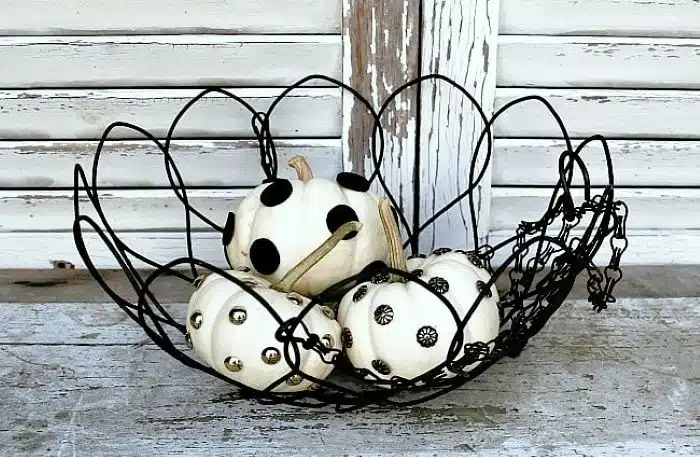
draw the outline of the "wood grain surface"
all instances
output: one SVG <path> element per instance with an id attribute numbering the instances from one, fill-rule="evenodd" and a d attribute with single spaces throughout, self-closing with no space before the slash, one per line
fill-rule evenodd
<path id="1" fill-rule="evenodd" d="M 98 141 L 0 141 L 0 163 L 4 164 L 0 169 L 0 187 L 28 187 L 49 189 L 59 187 L 73 187 L 73 167 L 79 163 L 89 174 L 95 157 Z M 265 176 L 260 165 L 260 150 L 257 142 L 242 140 L 179 140 L 171 143 L 170 152 L 187 186 L 242 186 L 259 185 Z M 105 187 L 128 186 L 132 187 L 169 186 L 169 181 L 166 172 L 164 157 L 157 145 L 147 141 L 125 140 L 106 142 L 99 160 L 98 185 Z M 342 170 L 341 139 L 316 139 L 312 140 L 279 140 L 274 142 L 279 162 L 279 177 L 296 178 L 296 172 L 286 164 L 292 156 L 301 155 L 306 157 L 316 176 L 334 179 L 337 173 Z"/>
<path id="2" fill-rule="evenodd" d="M 630 139 L 700 139 L 700 132 L 695 121 L 695 115 L 700 109 L 700 91 L 666 90 L 580 89 L 518 88 L 503 88 L 496 91 L 496 109 L 501 108 L 507 103 L 523 96 L 540 95 L 550 102 L 562 118 L 571 137 L 585 137 L 598 134 L 611 138 Z M 514 138 L 533 137 L 562 138 L 561 131 L 549 113 L 540 102 L 528 101 L 510 109 L 496 123 L 494 129 L 496 136 Z"/>
<path id="3" fill-rule="evenodd" d="M 622 299 L 603 314 L 592 313 L 588 302 L 568 301 L 518 359 L 503 360 L 478 379 L 441 398 L 419 406 L 400 409 L 374 408 L 340 416 L 327 409 L 308 411 L 290 407 L 268 407 L 237 398 L 229 386 L 186 368 L 147 342 L 144 334 L 113 305 L 77 304 L 2 304 L 0 314 L 4 322 L 13 322 L 0 330 L 0 371 L 6 381 L 0 395 L 4 405 L 5 425 L 0 433 L 3 455 L 177 455 L 273 455 L 394 455 L 575 456 L 695 456 L 700 449 L 698 434 L 698 383 L 700 368 L 696 355 L 700 342 L 696 329 L 700 317 L 696 299 Z M 182 311 L 185 305 L 172 305 Z"/>
<path id="4" fill-rule="evenodd" d="M 260 34 L 303 33 L 339 34 L 341 29 L 341 2 L 337 0 L 237 0 L 233 2 L 218 0 L 161 0 L 157 2 L 146 0 L 123 0 L 118 5 L 106 0 L 72 0 L 61 2 L 50 0 L 3 0 L 3 13 L 0 17 L 0 32 L 4 35 L 57 35 L 170 34 L 194 33 L 207 34 L 229 34 L 252 33 Z"/>
<path id="5" fill-rule="evenodd" d="M 0 88 L 67 87 L 91 88 L 156 86 L 160 87 L 213 86 L 288 86 L 310 74 L 320 73 L 339 79 L 342 72 L 342 44 L 340 35 L 242 35 L 161 35 L 157 36 L 55 37 L 0 37 Z"/>
<path id="6" fill-rule="evenodd" d="M 499 86 L 536 87 L 576 87 L 621 88 L 695 89 L 700 88 L 700 39 L 680 38 L 671 39 L 628 37 L 578 37 L 506 35 L 499 37 L 497 79 Z M 700 15 L 699 6 L 695 15 Z"/>
<path id="7" fill-rule="evenodd" d="M 572 35 L 582 36 L 593 35 L 680 37 L 700 37 L 700 4 L 695 0 L 660 0 L 656 1 L 640 0 L 530 0 L 526 2 L 519 0 L 501 0 L 500 28 L 504 34 L 527 34 Z"/>
<path id="8" fill-rule="evenodd" d="M 41 304 L 58 303 L 112 303 L 112 299 L 103 291 L 87 270 L 65 268 L 41 269 L 0 269 L 0 288 L 3 292 L 3 300 L 8 303 Z M 642 298 L 676 298 L 700 296 L 700 284 L 697 280 L 700 270 L 700 265 L 672 265 L 654 266 L 644 265 L 638 266 L 625 264 L 623 268 L 624 279 L 616 286 L 615 297 Z M 191 284 L 175 276 L 161 276 L 153 285 L 151 289 L 163 303 L 175 303 L 183 301 L 191 292 Z M 133 302 L 138 299 L 121 270 L 101 269 L 99 273 L 115 291 Z M 588 276 L 580 275 L 574 285 L 569 298 L 574 299 L 586 299 L 589 295 L 586 282 Z M 497 286 L 501 290 L 508 285 L 507 275 L 497 279 Z M 138 270 L 145 279 L 153 270 Z M 187 272 L 185 267 L 180 271 Z"/>
<path id="9" fill-rule="evenodd" d="M 104 89 L 88 90 L 76 89 L 54 90 L 23 90 L 0 91 L 0 139 L 26 140 L 47 139 L 99 139 L 107 126 L 116 121 L 135 123 L 160 138 L 165 136 L 176 114 L 194 97 L 203 91 L 196 89 Z M 301 88 L 290 93 L 286 99 L 278 104 L 270 119 L 271 133 L 278 137 L 341 137 L 341 100 L 339 90 L 328 88 Z M 176 137 L 203 138 L 254 138 L 251 126 L 252 114 L 236 101 L 222 95 L 212 93 L 200 100 L 185 115 L 175 131 Z M 231 91 L 259 111 L 266 111 L 283 90 L 278 88 L 231 88 Z M 138 133 L 122 128 L 114 131 L 110 139 L 131 138 L 143 139 Z"/>
<path id="10" fill-rule="evenodd" d="M 655 186 L 691 187 L 700 185 L 700 176 L 697 172 L 697 165 L 700 161 L 700 141 L 689 140 L 669 141 L 637 140 L 609 140 L 608 144 L 613 163 L 615 183 L 620 186 L 631 186 L 636 187 Z M 502 138 L 495 141 L 493 160 L 493 185 L 553 185 L 558 179 L 559 157 L 566 149 L 566 145 L 562 140 L 530 139 L 508 139 Z M 587 146 L 581 155 L 587 167 L 592 185 L 604 185 L 608 183 L 607 169 L 603 148 L 598 141 Z M 575 174 L 574 183 L 581 184 L 580 174 Z M 580 141 L 574 140 L 573 145 L 574 149 L 579 145 Z"/>

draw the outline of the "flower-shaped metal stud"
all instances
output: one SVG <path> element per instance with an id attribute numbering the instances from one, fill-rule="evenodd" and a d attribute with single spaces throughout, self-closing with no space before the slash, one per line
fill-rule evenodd
<path id="1" fill-rule="evenodd" d="M 374 284 L 379 284 L 389 282 L 390 278 L 388 272 L 384 271 L 380 272 L 379 272 L 372 277 L 371 282 Z"/>
<path id="2" fill-rule="evenodd" d="M 476 284 L 477 286 L 477 290 L 481 293 L 485 291 L 484 295 L 489 298 L 493 295 L 491 290 L 490 289 L 486 287 L 486 283 L 480 280 L 478 280 Z"/>
<path id="3" fill-rule="evenodd" d="M 385 376 L 390 374 L 391 370 L 388 364 L 385 362 L 381 360 L 377 359 L 378 360 L 373 360 L 371 363 L 372 368 L 380 374 Z"/>
<path id="4" fill-rule="evenodd" d="M 366 295 L 368 291 L 368 286 L 363 284 L 355 291 L 352 298 L 353 302 L 358 302 L 363 299 Z"/>
<path id="5" fill-rule="evenodd" d="M 394 316 L 394 312 L 392 308 L 388 305 L 382 304 L 377 307 L 374 312 L 374 319 L 377 324 L 382 325 L 387 325 L 393 320 Z"/>
<path id="6" fill-rule="evenodd" d="M 350 329 L 346 327 L 342 329 L 341 336 L 341 342 L 343 346 L 343 347 L 347 349 L 352 348 L 353 344 L 353 337 Z"/>
<path id="7" fill-rule="evenodd" d="M 418 330 L 416 335 L 417 341 L 422 347 L 428 348 L 433 346 L 437 343 L 438 339 L 438 334 L 435 328 L 428 326 L 423 326 Z"/>
<path id="8" fill-rule="evenodd" d="M 428 284 L 431 289 L 438 293 L 443 294 L 449 292 L 449 284 L 444 278 L 438 277 L 434 277 L 429 280 Z"/>

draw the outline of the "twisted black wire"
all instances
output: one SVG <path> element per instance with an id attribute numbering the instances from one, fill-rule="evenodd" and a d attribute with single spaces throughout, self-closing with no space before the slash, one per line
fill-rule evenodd
<path id="1" fill-rule="evenodd" d="M 479 375 L 505 356 L 516 357 L 562 304 L 579 274 L 587 270 L 590 299 L 598 312 L 614 302 L 613 289 L 621 277 L 620 259 L 627 247 L 625 228 L 628 210 L 624 202 L 614 200 L 614 177 L 611 155 L 605 139 L 598 135 L 584 140 L 575 149 L 562 120 L 552 105 L 542 97 L 528 96 L 512 101 L 488 117 L 476 99 L 463 87 L 444 75 L 430 74 L 409 81 L 390 94 L 377 110 L 352 87 L 325 75 L 311 75 L 284 89 L 264 113 L 257 111 L 239 96 L 220 88 L 208 88 L 188 102 L 175 117 L 163 142 L 144 129 L 126 122 L 116 122 L 107 127 L 98 145 L 92 166 L 90 181 L 81 166 L 76 164 L 74 176 L 74 236 L 77 249 L 89 272 L 115 303 L 127 313 L 158 347 L 188 367 L 200 370 L 237 387 L 241 397 L 255 399 L 266 404 L 282 403 L 315 408 L 331 405 L 339 412 L 351 411 L 371 405 L 408 406 L 431 400 L 458 388 Z M 314 80 L 325 81 L 350 93 L 363 105 L 374 120 L 370 142 L 370 154 L 374 168 L 368 178 L 371 183 L 375 181 L 397 210 L 397 216 L 407 235 L 405 246 L 410 245 L 415 254 L 421 232 L 464 199 L 468 198 L 476 258 L 491 272 L 491 277 L 465 316 L 460 316 L 449 301 L 416 276 L 387 267 L 386 271 L 418 284 L 428 291 L 450 311 L 457 325 L 446 361 L 414 379 L 392 379 L 390 386 L 376 387 L 371 381 L 354 382 L 351 387 L 326 379 L 316 379 L 300 370 L 300 349 L 310 349 L 325 357 L 332 351 L 320 344 L 318 335 L 311 334 L 303 323 L 303 317 L 345 286 L 368 280 L 374 272 L 366 271 L 339 282 L 311 299 L 295 318 L 284 321 L 270 304 L 251 287 L 220 268 L 195 257 L 192 239 L 192 214 L 215 231 L 222 232 L 223 228 L 206 217 L 189 203 L 186 184 L 170 151 L 176 128 L 189 109 L 209 94 L 227 97 L 251 113 L 251 129 L 257 141 L 264 184 L 277 178 L 278 160 L 271 128 L 274 110 L 292 91 Z M 384 156 L 384 132 L 381 119 L 393 102 L 402 92 L 427 81 L 443 82 L 456 89 L 472 103 L 484 126 L 471 157 L 468 187 L 419 226 L 411 225 L 399 207 L 381 172 Z M 197 267 L 216 273 L 233 282 L 254 298 L 280 324 L 275 337 L 284 344 L 283 356 L 291 369 L 289 374 L 275 381 L 262 391 L 251 389 L 221 374 L 186 354 L 172 338 L 170 332 L 181 339 L 186 326 L 175 321 L 151 290 L 152 284 L 165 274 L 192 283 L 199 274 Z M 548 206 L 539 220 L 521 223 L 513 236 L 494 246 L 479 245 L 473 192 L 485 176 L 493 150 L 492 124 L 507 110 L 529 101 L 539 102 L 556 122 L 567 147 L 558 160 L 558 176 Z M 168 181 L 185 212 L 185 255 L 162 264 L 141 254 L 128 246 L 113 229 L 100 203 L 98 188 L 99 161 L 104 144 L 117 127 L 136 131 L 155 144 L 163 154 Z M 463 330 L 491 286 L 506 273 L 511 282 L 501 295 L 501 333 L 492 343 L 494 349 L 484 354 L 479 344 L 463 345 Z M 110 287 L 92 261 L 84 240 L 83 224 L 93 230 L 112 254 L 138 298 L 133 304 Z M 601 142 L 605 156 L 608 181 L 600 195 L 591 195 L 592 188 L 587 167 L 581 154 L 591 142 Z M 298 375 L 319 385 L 317 390 L 284 394 L 271 391 L 293 375 Z M 607 238 L 613 254 L 602 275 L 593 260 Z M 576 171 L 583 181 L 584 199 L 577 207 L 570 191 Z M 84 191 L 98 216 L 98 222 L 80 211 L 79 197 Z M 570 236 L 588 213 L 592 218 L 580 237 Z M 155 269 L 145 277 L 134 267 L 134 259 Z M 495 269 L 492 265 L 493 257 L 503 251 L 505 259 Z M 482 168 L 476 169 L 484 141 L 486 145 Z M 460 368 L 478 361 L 479 365 L 466 374 Z M 556 235 L 548 232 L 557 221 L 562 227 Z M 550 272 L 535 280 L 549 263 Z M 363 374 L 351 372 L 349 376 L 359 380 Z M 305 337 L 294 336 L 298 328 L 302 329 Z M 189 274 L 183 273 L 179 267 L 189 267 Z M 527 258 L 533 246 L 535 255 Z M 416 159 L 420 156 L 417 142 Z"/>

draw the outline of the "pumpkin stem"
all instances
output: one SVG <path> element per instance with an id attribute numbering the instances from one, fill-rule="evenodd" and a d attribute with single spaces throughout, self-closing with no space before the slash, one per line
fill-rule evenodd
<path id="1" fill-rule="evenodd" d="M 358 221 L 349 221 L 341 226 L 321 245 L 289 271 L 280 281 L 272 286 L 273 289 L 283 292 L 289 292 L 297 281 L 328 254 L 344 237 L 353 232 L 357 232 L 362 228 L 362 224 Z"/>
<path id="2" fill-rule="evenodd" d="M 303 182 L 306 182 L 313 178 L 313 173 L 311 168 L 306 159 L 302 156 L 295 156 L 290 158 L 288 162 L 289 166 L 295 169 L 297 173 L 298 179 Z"/>
<path id="3" fill-rule="evenodd" d="M 406 258 L 401 240 L 401 234 L 393 213 L 392 207 L 389 199 L 383 199 L 379 201 L 379 212 L 384 230 L 389 246 L 389 259 L 391 267 L 403 271 L 407 271 L 407 267 Z M 400 276 L 394 280 L 401 280 Z"/>

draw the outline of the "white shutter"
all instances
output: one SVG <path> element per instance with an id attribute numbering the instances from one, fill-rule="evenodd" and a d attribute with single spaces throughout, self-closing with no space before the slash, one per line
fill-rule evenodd
<path id="1" fill-rule="evenodd" d="M 498 0 L 422 0 L 422 13 L 419 1 L 397 2 L 381 0 L 350 0 L 345 5 L 345 75 L 347 82 L 365 95 L 372 94 L 372 102 L 378 107 L 395 89 L 421 75 L 436 73 L 449 77 L 469 91 L 479 102 L 489 117 L 493 109 L 495 90 L 495 74 Z M 390 107 L 382 120 L 384 129 L 385 155 L 382 171 L 388 185 L 411 224 L 415 210 L 413 186 L 416 143 L 416 133 L 420 135 L 420 172 L 418 179 L 420 190 L 418 220 L 423 223 L 467 188 L 469 167 L 477 136 L 483 127 L 468 99 L 444 82 L 426 81 L 421 86 L 420 104 L 416 88 L 405 91 Z M 453 207 L 421 234 L 421 253 L 443 246 L 469 247 L 473 245 L 468 201 L 464 199 L 461 203 Z M 360 104 L 345 96 L 345 154 L 347 166 L 355 170 L 371 170 L 373 166 L 369 154 L 369 145 L 372 123 Z M 483 242 L 489 232 L 490 169 L 486 170 L 485 179 L 474 193 L 479 235 Z"/>
<path id="2" fill-rule="evenodd" d="M 560 113 L 572 136 L 579 139 L 598 133 L 607 137 L 613 157 L 618 196 L 629 204 L 629 247 L 622 262 L 639 264 L 700 263 L 700 91 L 700 3 L 688 0 L 655 1 L 555 0 L 501 0 L 497 76 L 496 106 L 500 107 L 512 99 L 529 94 L 545 96 Z M 557 157 L 564 149 L 554 122 L 540 106 L 530 103 L 511 110 L 496 126 L 496 151 L 493 173 L 491 215 L 492 226 L 491 241 L 496 242 L 511 234 L 520 220 L 538 218 L 546 208 L 549 191 L 541 186 L 551 186 L 557 179 Z M 585 152 L 593 184 L 605 184 L 605 169 L 600 147 L 594 146 Z"/>
<path id="3" fill-rule="evenodd" d="M 163 138 L 178 110 L 205 85 L 229 87 L 263 112 L 283 87 L 313 72 L 342 78 L 341 0 L 292 1 L 276 0 L 215 1 L 211 0 L 162 1 L 126 0 L 116 3 L 105 0 L 50 2 L 38 0 L 4 0 L 0 17 L 0 261 L 0 268 L 45 268 L 59 260 L 83 266 L 72 239 L 72 187 L 74 163 L 81 163 L 88 171 L 102 130 L 115 120 L 134 122 Z M 111 223 L 133 247 L 163 262 L 184 255 L 184 211 L 172 192 L 163 188 L 167 183 L 162 157 L 156 147 L 129 131 L 117 129 L 106 149 L 99 173 L 103 204 Z M 236 186 L 254 186 L 263 178 L 252 137 L 249 114 L 222 97 L 208 97 L 182 119 L 172 151 L 188 186 L 198 187 L 189 194 L 195 206 L 223 226 L 227 214 L 246 190 Z M 342 167 L 341 138 L 341 91 L 317 84 L 294 92 L 279 108 L 272 123 L 284 176 L 290 174 L 284 164 L 290 155 L 307 154 L 318 176 L 334 176 Z M 221 265 L 224 259 L 219 235 L 196 223 L 195 253 L 205 260 Z M 88 235 L 88 247 L 100 268 L 117 266 L 97 237 Z M 92 206 L 82 202 L 87 214 Z"/>

